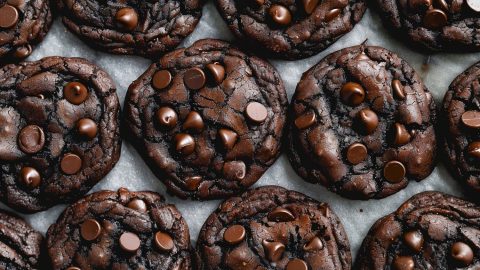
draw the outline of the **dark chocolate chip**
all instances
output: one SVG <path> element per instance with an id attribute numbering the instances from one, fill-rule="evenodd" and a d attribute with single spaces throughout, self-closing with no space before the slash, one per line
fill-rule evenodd
<path id="1" fill-rule="evenodd" d="M 218 84 L 222 83 L 225 77 L 225 69 L 221 64 L 217 63 L 212 63 L 214 64 L 208 64 L 206 67 L 211 77 L 216 84 Z"/>
<path id="2" fill-rule="evenodd" d="M 441 28 L 447 24 L 447 19 L 448 21 L 447 15 L 445 12 L 440 9 L 429 9 L 426 13 L 423 22 L 425 27 L 431 29 L 437 29 Z"/>
<path id="3" fill-rule="evenodd" d="M 19 17 L 19 15 L 18 10 L 14 7 L 8 4 L 6 4 L 1 7 L 0 8 L 0 28 L 10 28 L 16 25 L 18 21 Z"/>
<path id="4" fill-rule="evenodd" d="M 88 118 L 81 118 L 77 123 L 76 128 L 77 126 L 77 131 L 80 135 L 90 139 L 92 139 L 96 137 L 98 131 L 97 124 L 92 120 Z"/>
<path id="5" fill-rule="evenodd" d="M 397 183 L 401 182 L 404 178 L 406 173 L 406 169 L 404 165 L 400 162 L 398 161 L 390 161 L 385 165 L 384 170 L 384 175 L 385 179 L 391 183 Z"/>
<path id="6" fill-rule="evenodd" d="M 432 0 L 409 0 L 408 3 L 410 8 L 416 11 L 418 10 L 425 9 L 431 6 L 432 4 Z"/>
<path id="7" fill-rule="evenodd" d="M 40 185 L 41 181 L 41 177 L 39 173 L 35 168 L 29 167 L 23 167 L 20 172 L 20 176 L 19 178 L 21 183 L 25 186 L 31 189 L 37 188 Z"/>
<path id="8" fill-rule="evenodd" d="M 314 112 L 310 111 L 306 113 L 302 115 L 301 115 L 295 119 L 294 123 L 297 128 L 301 130 L 304 129 L 305 129 L 313 125 L 316 121 L 316 115 Z"/>
<path id="9" fill-rule="evenodd" d="M 128 207 L 132 209 L 136 210 L 140 212 L 147 212 L 147 207 L 146 202 L 140 199 L 133 199 L 127 204 L 127 208 Z"/>
<path id="10" fill-rule="evenodd" d="M 259 124 L 265 121 L 268 115 L 268 112 L 266 107 L 262 104 L 258 102 L 250 102 L 246 107 L 245 112 L 247 117 L 252 121 Z"/>
<path id="11" fill-rule="evenodd" d="M 239 225 L 233 225 L 226 229 L 224 233 L 223 237 L 226 242 L 230 244 L 235 245 L 241 242 L 245 239 L 246 233 L 245 229 L 243 226 Z"/>
<path id="12" fill-rule="evenodd" d="M 13 54 L 15 58 L 19 59 L 23 59 L 29 56 L 32 52 L 32 48 L 30 44 L 27 44 L 27 45 L 16 48 L 14 54 Z"/>
<path id="13" fill-rule="evenodd" d="M 290 13 L 289 9 L 281 5 L 275 4 L 270 7 L 269 12 L 270 16 L 274 22 L 280 25 L 285 26 L 290 24 L 292 19 L 291 13 Z"/>
<path id="14" fill-rule="evenodd" d="M 191 68 L 185 72 L 184 77 L 184 82 L 185 84 L 189 89 L 196 90 L 203 88 L 206 82 L 206 78 L 205 74 L 202 69 L 201 69 L 197 67 L 193 67 L 195 68 Z"/>
<path id="15" fill-rule="evenodd" d="M 191 130 L 197 132 L 201 132 L 204 128 L 204 124 L 203 120 L 201 116 L 198 112 L 192 111 L 190 111 L 185 120 L 183 125 L 183 129 L 187 130 Z"/>
<path id="16" fill-rule="evenodd" d="M 341 9 L 335 8 L 336 9 L 332 9 L 326 13 L 325 18 L 325 22 L 329 22 L 336 18 L 337 17 L 341 14 Z"/>
<path id="17" fill-rule="evenodd" d="M 319 2 L 319 0 L 302 0 L 305 12 L 308 14 L 312 14 L 315 9 L 317 6 Z"/>
<path id="18" fill-rule="evenodd" d="M 176 112 L 172 108 L 168 107 L 160 107 L 156 113 L 156 115 L 157 123 L 162 127 L 170 129 L 176 126 L 178 118 Z"/>
<path id="19" fill-rule="evenodd" d="M 457 242 L 452 245 L 451 251 L 451 255 L 452 259 L 454 259 L 457 264 L 464 267 L 468 266 L 473 262 L 474 254 L 472 248 L 468 245 L 462 242 Z"/>
<path id="20" fill-rule="evenodd" d="M 271 242 L 263 239 L 262 243 L 267 259 L 272 262 L 276 262 L 279 261 L 282 257 L 285 250 L 285 245 L 279 242 Z"/>
<path id="21" fill-rule="evenodd" d="M 412 270 L 415 268 L 415 264 L 413 258 L 409 256 L 398 256 L 394 259 L 393 264 L 393 269 L 396 270 Z"/>
<path id="22" fill-rule="evenodd" d="M 63 93 L 66 100 L 71 103 L 75 105 L 78 105 L 84 102 L 88 96 L 88 91 L 84 84 L 83 84 L 79 82 L 71 82 L 67 84 L 66 84 L 63 90 Z"/>
<path id="23" fill-rule="evenodd" d="M 68 153 L 63 156 L 63 157 L 60 164 L 61 169 L 64 173 L 68 175 L 72 175 L 78 173 L 80 170 L 82 166 L 82 159 L 77 155 L 72 153 Z"/>
<path id="24" fill-rule="evenodd" d="M 368 151 L 366 146 L 364 144 L 358 143 L 354 143 L 348 147 L 346 155 L 347 159 L 351 164 L 356 165 L 362 162 L 366 159 L 368 155 Z"/>
<path id="25" fill-rule="evenodd" d="M 140 247 L 140 241 L 139 237 L 135 234 L 130 232 L 124 232 L 120 237 L 119 239 L 120 245 L 123 250 L 127 252 L 132 253 L 136 252 Z"/>
<path id="26" fill-rule="evenodd" d="M 222 128 L 218 131 L 218 135 L 225 149 L 229 150 L 232 149 L 236 142 L 238 137 L 238 134 L 235 132 L 231 130 L 223 128 Z"/>
<path id="27" fill-rule="evenodd" d="M 320 238 L 316 237 L 313 237 L 308 243 L 304 245 L 303 250 L 309 252 L 313 252 L 318 251 L 323 249 L 323 243 Z"/>
<path id="28" fill-rule="evenodd" d="M 230 161 L 225 163 L 223 167 L 223 174 L 226 179 L 233 180 L 242 180 L 245 178 L 246 172 L 246 166 L 244 162 L 242 161 Z"/>
<path id="29" fill-rule="evenodd" d="M 158 231 L 155 235 L 155 243 L 158 249 L 159 249 L 162 251 L 167 252 L 171 251 L 174 247 L 174 243 L 172 238 L 169 234 Z"/>
<path id="30" fill-rule="evenodd" d="M 470 128 L 474 128 L 476 129 L 480 128 L 480 111 L 476 111 L 470 110 L 472 111 L 467 111 L 462 114 L 461 119 L 462 123 L 466 126 Z"/>
<path id="31" fill-rule="evenodd" d="M 471 143 L 468 145 L 467 151 L 469 155 L 476 158 L 480 158 L 480 141 L 476 141 Z"/>
<path id="32" fill-rule="evenodd" d="M 379 122 L 377 114 L 373 111 L 369 109 L 362 109 L 358 114 L 358 118 L 363 129 L 366 133 L 367 135 L 371 134 L 375 131 L 377 127 Z"/>
<path id="33" fill-rule="evenodd" d="M 351 106 L 356 106 L 360 104 L 364 101 L 365 97 L 365 92 L 363 88 L 360 84 L 353 82 L 349 82 L 344 85 L 343 86 L 340 91 L 340 96 L 342 100 L 343 103 L 348 105 Z"/>
<path id="34" fill-rule="evenodd" d="M 295 220 L 295 216 L 287 209 L 280 207 L 279 207 L 275 209 L 268 214 L 268 219 L 269 221 L 280 222 L 287 222 Z"/>
<path id="35" fill-rule="evenodd" d="M 399 80 L 396 79 L 392 81 L 392 85 L 393 93 L 396 98 L 400 100 L 404 100 L 405 98 L 405 93 L 404 88 L 402 84 Z"/>
<path id="36" fill-rule="evenodd" d="M 202 177 L 200 176 L 190 176 L 185 178 L 185 183 L 187 190 L 192 191 L 193 191 L 197 190 L 202 180 Z"/>
<path id="37" fill-rule="evenodd" d="M 195 142 L 194 138 L 191 135 L 183 133 L 182 133 L 175 135 L 176 146 L 176 150 L 181 153 L 185 155 L 189 155 L 193 153 L 195 149 Z"/>
<path id="38" fill-rule="evenodd" d="M 138 15 L 134 8 L 125 7 L 118 10 L 115 16 L 115 20 L 125 29 L 131 31 L 135 29 L 137 27 L 138 23 Z"/>
<path id="39" fill-rule="evenodd" d="M 422 233 L 419 231 L 410 231 L 404 234 L 404 240 L 407 246 L 409 246 L 410 249 L 416 252 L 418 252 L 422 249 L 424 241 L 424 239 Z"/>
<path id="40" fill-rule="evenodd" d="M 29 154 L 33 154 L 38 152 L 44 147 L 45 141 L 45 136 L 42 128 L 36 125 L 28 125 L 20 131 L 17 139 L 19 148 L 24 152 Z"/>
<path id="41" fill-rule="evenodd" d="M 93 219 L 86 219 L 82 224 L 80 229 L 80 233 L 83 239 L 88 241 L 92 241 L 98 238 L 102 230 L 102 228 L 100 224 L 97 220 Z"/>
<path id="42" fill-rule="evenodd" d="M 172 76 L 170 72 L 167 70 L 160 70 L 154 73 L 152 80 L 152 85 L 156 90 L 160 90 L 164 89 L 169 86 L 172 80 Z"/>
<path id="43" fill-rule="evenodd" d="M 411 136 L 407 130 L 406 129 L 404 125 L 397 123 L 395 123 L 394 128 L 394 144 L 398 146 L 400 146 L 410 142 L 411 138 Z"/>

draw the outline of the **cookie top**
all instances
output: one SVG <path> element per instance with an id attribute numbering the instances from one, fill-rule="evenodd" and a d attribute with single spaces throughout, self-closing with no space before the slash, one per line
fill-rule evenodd
<path id="1" fill-rule="evenodd" d="M 359 270 L 376 269 L 410 270 L 417 269 L 434 269 L 438 270 L 457 269 L 478 269 L 480 265 L 480 208 L 474 204 L 449 195 L 437 192 L 425 192 L 416 195 L 402 204 L 397 211 L 378 220 L 372 227 L 364 240 L 355 264 L 354 268 Z"/>
<path id="2" fill-rule="evenodd" d="M 33 229 L 23 219 L 0 209 L 0 269 L 19 270 L 26 270 L 41 269 L 41 255 L 43 246 L 42 245 L 43 238 L 41 234 Z"/>
<path id="3" fill-rule="evenodd" d="M 209 216 L 202 228 L 197 243 L 197 250 L 199 258 L 203 265 L 199 269 L 241 269 L 237 267 L 242 264 L 244 270 L 253 269 L 274 269 L 297 270 L 320 269 L 351 269 L 350 247 L 346 234 L 340 221 L 327 204 L 319 202 L 303 194 L 276 186 L 265 186 L 256 189 L 250 190 L 238 197 L 232 197 L 221 204 L 216 211 Z"/>
<path id="4" fill-rule="evenodd" d="M 445 126 L 444 138 L 444 147 L 447 153 L 446 157 L 450 170 L 458 180 L 465 182 L 476 191 L 480 192 L 480 166 L 479 162 L 480 156 L 480 133 L 478 132 L 480 128 L 480 85 L 479 81 L 480 75 L 480 63 L 477 63 L 458 76 L 451 84 L 444 98 L 442 110 L 442 122 Z"/>
<path id="5" fill-rule="evenodd" d="M 201 16 L 203 0 L 162 0 L 158 1 L 150 0 L 143 1 L 137 0 L 126 1 L 68 0 L 59 0 L 55 2 L 67 28 L 81 38 L 89 45 L 107 52 L 119 54 L 133 54 L 156 58 L 164 53 L 173 49 L 187 36 L 194 30 Z"/>
<path id="6" fill-rule="evenodd" d="M 350 31 L 362 17 L 366 9 L 366 4 L 364 0 L 313 0 L 291 1 L 265 0 L 216 0 L 218 9 L 234 34 L 246 44 L 250 44 L 256 53 L 260 48 L 271 56 L 289 59 L 297 59 L 311 56 L 325 49 L 343 35 Z"/>
<path id="7" fill-rule="evenodd" d="M 162 57 L 159 62 L 152 64 L 146 72 L 129 87 L 125 102 L 125 117 L 128 136 L 154 172 L 166 185 L 170 192 L 182 198 L 207 199 L 221 198 L 238 193 L 255 183 L 279 155 L 285 118 L 287 99 L 282 80 L 276 70 L 268 63 L 256 57 L 250 57 L 223 41 L 207 39 L 195 42 L 191 47 L 177 50 Z"/>
<path id="8" fill-rule="evenodd" d="M 152 192 L 132 192 L 122 187 L 117 192 L 109 191 L 96 192 L 80 200 L 67 208 L 50 228 L 47 233 L 47 246 L 53 270 L 68 269 L 68 270 L 113 269 L 192 270 L 191 257 L 191 248 L 189 230 L 186 222 L 174 205 L 166 204 L 159 194 Z"/>
<path id="9" fill-rule="evenodd" d="M 121 145 L 119 130 L 119 104 L 114 84 L 106 72 L 84 59 L 76 58 L 49 57 L 38 61 L 5 66 L 0 72 L 0 199 L 11 207 L 23 212 L 34 212 L 44 210 L 56 204 L 70 202 L 84 194 L 110 171 L 119 158 Z"/>
<path id="10" fill-rule="evenodd" d="M 477 0 L 407 0 L 402 1 L 394 0 L 375 0 L 384 21 L 393 29 L 411 43 L 424 50 L 439 51 L 452 51 L 456 52 L 469 51 L 480 51 L 480 42 L 477 37 L 476 31 L 480 22 L 480 2 Z"/>
<path id="11" fill-rule="evenodd" d="M 390 195 L 404 188 L 410 180 L 422 180 L 430 174 L 435 165 L 436 143 L 434 126 L 435 118 L 435 103 L 430 93 L 412 68 L 395 54 L 383 48 L 366 46 L 356 46 L 338 51 L 326 57 L 302 76 L 292 100 L 289 114 L 288 137 L 289 158 L 294 169 L 306 180 L 324 185 L 334 192 L 349 198 L 359 199 L 380 198 Z"/>
<path id="12" fill-rule="evenodd" d="M 33 47 L 41 41 L 47 33 L 51 25 L 52 19 L 49 0 L 0 0 L 0 66 L 9 62 L 17 62 L 27 57 L 32 53 Z"/>

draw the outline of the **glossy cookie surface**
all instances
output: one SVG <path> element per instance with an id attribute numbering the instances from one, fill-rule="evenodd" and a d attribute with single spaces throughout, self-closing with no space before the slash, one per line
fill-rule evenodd
<path id="1" fill-rule="evenodd" d="M 39 61 L 5 66 L 0 71 L 0 197 L 3 202 L 19 211 L 26 212 L 35 212 L 44 210 L 54 205 L 74 200 L 86 192 L 110 171 L 119 158 L 121 145 L 119 130 L 119 104 L 114 84 L 107 73 L 84 59 L 76 58 L 49 57 Z"/>
<path id="2" fill-rule="evenodd" d="M 234 34 L 245 44 L 252 44 L 252 48 L 256 53 L 261 48 L 274 57 L 293 59 L 304 58 L 315 54 L 323 50 L 343 35 L 349 32 L 362 17 L 366 9 L 366 4 L 364 0 L 300 0 L 296 1 L 260 0 L 216 0 L 218 9 Z"/>
<path id="3" fill-rule="evenodd" d="M 89 195 L 70 206 L 64 211 L 55 224 L 50 227 L 47 234 L 48 251 L 54 270 L 66 269 L 70 270 L 111 269 L 192 270 L 190 240 L 188 227 L 185 221 L 174 205 L 165 203 L 163 198 L 159 194 L 152 192 L 131 192 L 121 187 L 117 192 L 109 191 L 102 191 Z"/>
<path id="4" fill-rule="evenodd" d="M 238 197 L 233 197 L 223 202 L 215 212 L 211 214 L 203 226 L 197 242 L 197 250 L 201 263 L 200 269 L 242 269 L 246 270 L 261 269 L 309 270 L 346 269 L 351 269 L 351 258 L 350 249 L 347 237 L 340 221 L 327 204 L 319 202 L 298 192 L 287 190 L 281 187 L 268 186 L 250 190 Z"/>
<path id="5" fill-rule="evenodd" d="M 376 269 L 410 270 L 417 269 L 434 269 L 438 270 L 457 269 L 478 269 L 480 265 L 480 221 L 480 209 L 477 205 L 449 195 L 437 192 L 424 192 L 414 196 L 401 205 L 397 211 L 378 220 L 370 230 L 363 243 L 354 268 L 359 270 Z"/>
<path id="6" fill-rule="evenodd" d="M 286 113 L 287 99 L 283 83 L 278 73 L 270 64 L 256 57 L 249 57 L 222 40 L 199 40 L 189 48 L 177 50 L 164 56 L 130 86 L 125 103 L 125 117 L 128 135 L 158 178 L 164 182 L 170 192 L 182 198 L 207 199 L 226 197 L 240 192 L 256 182 L 279 155 Z"/>
<path id="7" fill-rule="evenodd" d="M 289 158 L 294 169 L 307 181 L 318 183 L 343 196 L 356 199 L 382 198 L 401 190 L 412 180 L 418 181 L 427 177 L 435 167 L 436 143 L 434 126 L 435 120 L 435 103 L 430 93 L 414 70 L 403 60 L 393 53 L 380 47 L 356 46 L 335 52 L 322 60 L 302 76 L 292 100 L 289 113 L 288 138 Z"/>

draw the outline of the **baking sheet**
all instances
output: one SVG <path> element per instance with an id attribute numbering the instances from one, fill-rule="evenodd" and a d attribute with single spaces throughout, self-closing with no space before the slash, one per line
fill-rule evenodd
<path id="1" fill-rule="evenodd" d="M 329 203 L 342 221 L 349 238 L 354 258 L 368 229 L 379 218 L 393 211 L 404 201 L 415 194 L 427 190 L 437 190 L 456 195 L 462 195 L 462 189 L 449 174 L 443 164 L 439 164 L 430 176 L 420 183 L 411 182 L 407 188 L 385 199 L 366 201 L 356 201 L 345 199 L 317 185 L 307 183 L 297 176 L 291 167 L 284 153 L 254 186 L 277 185 L 302 192 L 318 200 Z M 397 40 L 386 30 L 375 12 L 368 10 L 360 23 L 350 32 L 325 51 L 313 57 L 298 61 L 284 61 L 274 60 L 270 61 L 279 71 L 285 83 L 289 99 L 293 94 L 297 83 L 304 72 L 328 54 L 342 48 L 359 44 L 368 39 L 367 44 L 382 46 L 397 53 L 414 67 L 421 76 L 435 98 L 438 107 L 449 84 L 457 75 L 480 59 L 480 53 L 470 54 L 439 54 L 428 57 L 412 50 Z M 95 63 L 107 71 L 116 83 L 118 96 L 122 105 L 129 85 L 147 69 L 152 60 L 134 56 L 122 56 L 103 53 L 91 49 L 66 29 L 57 17 L 46 38 L 27 60 L 37 60 L 46 56 L 54 56 L 83 57 Z M 198 233 L 206 218 L 218 205 L 220 201 L 199 202 L 179 199 L 166 194 L 165 188 L 147 167 L 140 156 L 130 144 L 124 142 L 121 157 L 118 163 L 108 176 L 95 186 L 90 192 L 106 189 L 116 190 L 120 187 L 126 187 L 132 190 L 151 190 L 165 195 L 167 201 L 176 205 L 188 222 L 193 243 L 195 243 Z M 208 1 L 204 8 L 203 16 L 196 30 L 180 46 L 188 46 L 198 39 L 205 38 L 218 38 L 233 41 L 233 37 L 218 13 L 212 1 Z M 23 216 L 38 230 L 45 233 L 50 225 L 54 223 L 65 206 L 61 205 L 40 213 Z M 0 205 L 3 209 L 8 207 Z"/>

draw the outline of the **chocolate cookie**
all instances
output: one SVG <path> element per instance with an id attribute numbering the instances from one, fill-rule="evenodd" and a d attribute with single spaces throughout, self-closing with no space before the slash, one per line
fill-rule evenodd
<path id="1" fill-rule="evenodd" d="M 43 247 L 42 244 L 43 238 L 41 234 L 33 229 L 22 219 L 10 213 L 0 210 L 0 269 L 17 270 L 26 270 L 41 269 L 41 257 Z"/>
<path id="2" fill-rule="evenodd" d="M 359 199 L 380 198 L 388 196 L 402 189 L 412 180 L 422 180 L 430 174 L 435 165 L 436 143 L 434 124 L 436 115 L 434 100 L 420 78 L 406 62 L 390 51 L 379 47 L 357 46 L 338 51 L 326 57 L 302 76 L 292 100 L 289 116 L 288 135 L 289 141 L 288 145 L 290 162 L 299 175 L 308 181 L 322 184 L 334 192 L 349 198 Z"/>
<path id="3" fill-rule="evenodd" d="M 287 270 L 330 269 L 351 269 L 351 257 L 349 244 L 346 234 L 340 221 L 327 204 L 319 202 L 303 194 L 276 186 L 264 186 L 247 192 L 238 197 L 231 198 L 222 203 L 215 212 L 209 216 L 202 228 L 197 243 L 197 251 L 201 262 L 200 269 L 283 269 Z"/>
<path id="4" fill-rule="evenodd" d="M 386 24 L 406 40 L 425 50 L 440 51 L 452 51 L 456 52 L 469 51 L 480 51 L 480 42 L 477 36 L 477 30 L 480 24 L 480 2 L 477 0 L 406 0 L 401 1 L 395 0 L 374 0 Z"/>
<path id="5" fill-rule="evenodd" d="M 359 270 L 376 269 L 408 270 L 419 269 L 433 269 L 437 270 L 458 269 L 478 269 L 480 265 L 480 208 L 474 204 L 449 195 L 437 192 L 425 192 L 416 195 L 404 203 L 397 211 L 378 220 L 373 226 L 364 240 L 355 264 L 354 268 Z"/>
<path id="6" fill-rule="evenodd" d="M 91 194 L 68 207 L 48 230 L 47 235 L 47 244 L 53 270 L 128 269 L 188 270 L 192 269 L 191 249 L 189 230 L 186 222 L 174 205 L 166 204 L 159 194 L 152 192 L 133 192 L 121 187 L 117 192 L 111 191 L 102 191 Z"/>
<path id="7" fill-rule="evenodd" d="M 287 99 L 282 80 L 276 70 L 268 63 L 256 57 L 250 57 L 223 41 L 207 39 L 198 41 L 188 48 L 177 50 L 162 57 L 159 62 L 152 64 L 146 72 L 129 87 L 125 103 L 126 125 L 131 140 L 155 173 L 166 185 L 170 192 L 182 198 L 207 199 L 221 198 L 238 193 L 255 183 L 279 155 L 285 118 Z"/>
<path id="8" fill-rule="evenodd" d="M 74 33 L 82 39 L 89 45 L 108 52 L 119 54 L 134 54 L 149 57 L 158 57 L 164 53 L 173 49 L 187 36 L 194 30 L 201 16 L 203 0 L 154 0 L 108 1 L 84 0 L 72 1 L 68 0 L 56 0 L 58 9 L 62 16 L 64 24 Z"/>
<path id="9" fill-rule="evenodd" d="M 366 4 L 364 0 L 304 0 L 300 1 L 256 0 L 216 0 L 218 9 L 234 34 L 257 52 L 261 49 L 274 57 L 293 59 L 309 57 L 323 50 L 345 34 L 349 32 L 362 17 L 366 9 Z"/>
<path id="10" fill-rule="evenodd" d="M 0 70 L 0 200 L 21 212 L 34 212 L 44 210 L 56 204 L 70 202 L 84 194 L 110 171 L 119 158 L 121 145 L 119 130 L 119 104 L 114 84 L 106 72 L 84 59 L 76 58 L 49 57 L 38 61 L 6 66 Z"/>
<path id="11" fill-rule="evenodd" d="M 33 47 L 41 41 L 47 33 L 51 25 L 52 19 L 49 0 L 0 0 L 0 66 L 10 62 L 16 62 L 27 57 L 32 53 Z"/>

